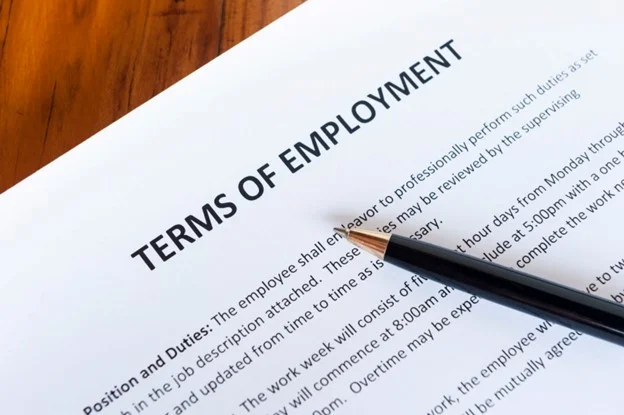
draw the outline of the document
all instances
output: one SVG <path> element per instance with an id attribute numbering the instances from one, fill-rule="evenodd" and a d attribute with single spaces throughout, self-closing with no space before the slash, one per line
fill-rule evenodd
<path id="1" fill-rule="evenodd" d="M 334 227 L 374 229 L 433 243 L 546 278 L 624 304 L 624 81 L 622 7 L 620 1 L 424 2 L 401 0 L 311 0 L 191 75 L 0 196 L 0 404 L 6 414 L 99 415 L 144 415 L 519 414 L 622 414 L 624 403 L 621 382 L 624 371 L 624 349 L 579 332 L 490 302 L 393 267 L 356 248 L 333 231 Z"/>

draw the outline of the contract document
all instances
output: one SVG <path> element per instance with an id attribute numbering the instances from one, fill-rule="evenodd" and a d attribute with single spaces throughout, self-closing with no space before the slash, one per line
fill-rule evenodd
<path id="1" fill-rule="evenodd" d="M 615 0 L 550 2 L 310 0 L 1 195 L 0 200 L 0 405 L 6 414 L 101 415 L 143 415 L 518 414 L 622 414 L 624 349 L 575 331 L 495 304 L 388 265 L 353 246 L 332 230 L 357 227 L 394 233 L 447 247 L 570 286 L 624 304 L 624 56 L 621 2 Z"/>

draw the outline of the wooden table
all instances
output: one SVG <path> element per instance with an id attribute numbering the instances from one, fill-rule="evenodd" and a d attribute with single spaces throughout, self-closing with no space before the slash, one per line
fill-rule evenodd
<path id="1" fill-rule="evenodd" d="M 117 119 L 306 0 L 0 0 L 0 193 L 64 153 Z"/>

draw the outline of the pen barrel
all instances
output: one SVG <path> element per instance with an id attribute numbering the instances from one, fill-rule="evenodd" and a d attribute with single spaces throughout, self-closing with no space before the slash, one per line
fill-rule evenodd
<path id="1" fill-rule="evenodd" d="M 486 261 L 450 250 L 397 235 L 392 235 L 389 241 L 384 260 L 403 269 L 422 275 L 427 278 L 482 298 L 588 334 L 619 345 L 624 346 L 624 307 L 608 300 L 507 267 Z"/>

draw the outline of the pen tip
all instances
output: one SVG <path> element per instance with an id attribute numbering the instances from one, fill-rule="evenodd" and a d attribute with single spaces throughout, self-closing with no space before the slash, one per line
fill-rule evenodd
<path id="1" fill-rule="evenodd" d="M 340 235 L 344 237 L 347 237 L 347 231 L 345 229 L 341 228 L 334 228 L 334 231 Z"/>

